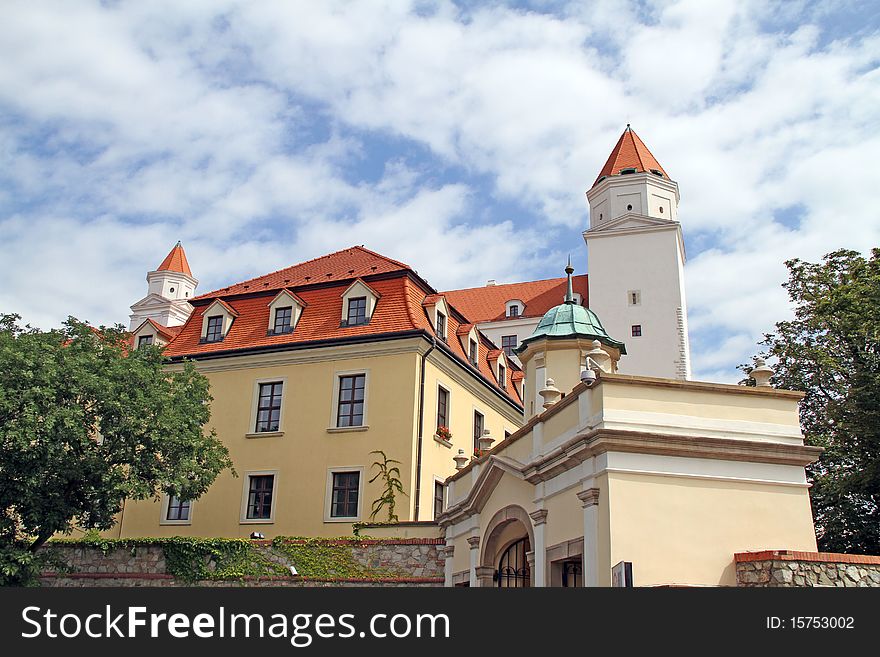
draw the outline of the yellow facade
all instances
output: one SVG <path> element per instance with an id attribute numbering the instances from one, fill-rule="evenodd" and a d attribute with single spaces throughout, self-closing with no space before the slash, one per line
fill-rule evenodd
<path id="1" fill-rule="evenodd" d="M 396 513 L 401 520 L 432 520 L 434 484 L 455 472 L 452 457 L 461 448 L 470 456 L 473 448 L 473 410 L 478 409 L 485 417 L 485 425 L 498 439 L 522 426 L 519 409 L 474 377 L 465 366 L 437 348 L 426 357 L 419 511 L 416 517 L 415 481 L 418 464 L 418 431 L 421 358 L 431 347 L 423 337 L 397 340 L 198 360 L 195 367 L 209 378 L 213 399 L 210 425 L 230 451 L 237 477 L 224 471 L 206 494 L 191 505 L 189 522 L 167 522 L 167 500 L 128 501 L 111 535 L 126 537 L 175 535 L 245 537 L 256 531 L 269 538 L 278 535 L 336 536 L 352 534 L 352 522 L 369 520 L 371 505 L 381 494 L 382 481 L 368 482 L 376 472 L 374 450 L 383 450 L 388 457 L 399 461 L 405 497 L 398 496 Z M 364 426 L 345 428 L 335 427 L 339 375 L 366 374 Z M 333 471 L 359 472 L 360 486 L 357 517 L 333 518 L 330 512 L 330 490 Z M 259 383 L 283 382 L 280 424 L 278 432 L 254 433 Z M 248 520 L 245 511 L 249 475 L 274 474 L 272 510 L 270 520 Z M 450 391 L 449 424 L 453 434 L 451 447 L 434 440 L 438 384 Z"/>
<path id="2" fill-rule="evenodd" d="M 610 586 L 613 565 L 630 561 L 636 586 L 712 586 L 736 584 L 734 553 L 768 549 L 817 550 L 804 467 L 817 458 L 821 450 L 804 446 L 798 423 L 798 392 L 618 375 L 600 372 L 597 383 L 576 385 L 565 398 L 528 422 L 521 431 L 484 458 L 474 462 L 448 480 L 449 504 L 440 522 L 447 541 L 447 585 L 496 586 L 501 562 L 514 542 L 526 540 L 530 586 L 561 586 L 563 568 L 576 564 L 588 585 Z"/>

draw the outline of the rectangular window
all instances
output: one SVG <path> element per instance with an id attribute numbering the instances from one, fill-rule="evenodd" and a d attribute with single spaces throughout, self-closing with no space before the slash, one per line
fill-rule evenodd
<path id="1" fill-rule="evenodd" d="M 506 386 L 506 369 L 504 365 L 498 364 L 498 378 L 499 384 L 502 388 Z"/>
<path id="2" fill-rule="evenodd" d="M 511 305 L 508 310 L 508 317 L 513 318 L 518 317 L 519 315 L 519 306 L 517 305 Z"/>
<path id="3" fill-rule="evenodd" d="M 337 472 L 333 473 L 331 508 L 331 518 L 353 518 L 358 516 L 359 479 L 361 474 L 356 471 L 353 472 Z"/>
<path id="4" fill-rule="evenodd" d="M 339 394 L 337 410 L 337 427 L 351 427 L 363 425 L 366 374 L 339 376 Z"/>
<path id="5" fill-rule="evenodd" d="M 208 320 L 205 342 L 214 342 L 221 341 L 223 337 L 222 332 L 223 316 L 210 316 Z"/>
<path id="6" fill-rule="evenodd" d="M 444 509 L 444 487 L 443 482 L 435 481 L 434 488 L 434 519 L 436 520 L 442 513 Z"/>
<path id="7" fill-rule="evenodd" d="M 642 334 L 642 330 L 641 325 L 632 325 L 631 329 L 631 333 L 633 337 L 640 337 Z"/>
<path id="8" fill-rule="evenodd" d="M 247 519 L 253 519 L 266 520 L 271 519 L 272 502 L 274 483 L 274 475 L 255 475 L 250 477 L 249 482 L 248 502 L 246 515 Z"/>
<path id="9" fill-rule="evenodd" d="M 274 333 L 279 334 L 287 333 L 291 332 L 292 307 L 284 307 L 282 308 L 277 308 L 275 312 L 275 316 Z"/>
<path id="10" fill-rule="evenodd" d="M 145 335 L 139 337 L 138 342 L 138 348 L 146 346 L 153 344 L 153 335 Z"/>
<path id="11" fill-rule="evenodd" d="M 436 315 L 436 332 L 439 337 L 444 340 L 446 339 L 446 317 L 443 313 L 438 311 Z"/>
<path id="12" fill-rule="evenodd" d="M 640 305 L 641 301 L 641 295 L 639 290 L 631 290 L 627 292 L 628 304 L 632 306 Z"/>
<path id="13" fill-rule="evenodd" d="M 516 335 L 509 335 L 507 336 L 502 336 L 502 343 L 501 345 L 503 350 L 508 357 L 513 356 L 513 350 L 517 347 L 518 339 Z"/>
<path id="14" fill-rule="evenodd" d="M 478 363 L 478 344 L 476 340 L 471 339 L 469 342 L 469 359 L 472 364 L 477 365 Z"/>
<path id="15" fill-rule="evenodd" d="M 171 521 L 184 521 L 189 520 L 191 501 L 181 501 L 178 497 L 174 496 L 168 499 L 168 505 L 166 513 L 166 520 Z"/>
<path id="16" fill-rule="evenodd" d="M 280 417 L 283 383 L 281 382 L 275 382 L 271 383 L 262 383 L 259 387 L 259 394 L 255 432 L 264 432 L 279 431 L 280 425 Z"/>
<path id="17" fill-rule="evenodd" d="M 366 323 L 366 307 L 367 301 L 366 297 L 350 298 L 348 304 L 347 325 L 350 326 L 358 325 Z"/>
<path id="18" fill-rule="evenodd" d="M 449 395 L 448 391 L 441 387 L 438 387 L 437 419 L 437 427 L 443 426 L 448 428 Z"/>
<path id="19" fill-rule="evenodd" d="M 476 411 L 474 413 L 473 428 L 473 447 L 475 454 L 479 449 L 479 439 L 483 436 L 484 426 L 484 416 L 480 412 Z"/>

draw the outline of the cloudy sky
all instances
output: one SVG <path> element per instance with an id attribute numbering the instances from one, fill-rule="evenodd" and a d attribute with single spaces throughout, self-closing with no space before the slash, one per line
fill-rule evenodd
<path id="1" fill-rule="evenodd" d="M 439 289 L 558 276 L 569 252 L 579 272 L 588 268 L 581 233 L 588 220 L 584 194 L 628 121 L 681 187 L 680 212 L 688 251 L 687 288 L 695 377 L 736 381 L 735 365 L 754 353 L 756 339 L 789 313 L 782 283 L 788 257 L 816 260 L 840 246 L 864 251 L 880 243 L 880 6 L 875 2 L 771 2 L 761 1 L 604 2 L 236 2 L 229 0 L 170 2 L 3 2 L 0 16 L 0 312 L 15 312 L 44 329 L 71 315 L 97 323 L 127 323 L 128 306 L 146 293 L 145 271 L 155 268 L 175 242 L 182 239 L 202 292 L 358 243 L 409 263 Z"/>

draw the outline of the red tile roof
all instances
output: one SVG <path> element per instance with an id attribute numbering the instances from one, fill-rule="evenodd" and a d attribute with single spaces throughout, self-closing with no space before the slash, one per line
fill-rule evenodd
<path id="1" fill-rule="evenodd" d="M 435 334 L 423 302 L 437 294 L 407 266 L 360 247 L 354 247 L 194 298 L 194 311 L 178 335 L 164 350 L 169 357 L 197 357 L 216 353 L 349 338 L 374 336 L 411 331 Z M 351 327 L 341 325 L 343 294 L 356 278 L 369 277 L 364 282 L 380 297 L 369 323 Z M 269 303 L 282 288 L 293 292 L 293 287 L 305 307 L 292 333 L 276 335 L 267 333 L 269 326 Z M 229 331 L 221 342 L 201 343 L 202 316 L 217 298 L 236 315 Z M 496 346 L 483 336 L 478 347 L 479 355 L 478 374 L 492 386 L 498 386 L 487 356 Z M 468 356 L 457 336 L 441 342 L 463 367 L 474 369 L 469 363 Z M 458 312 L 450 312 L 447 322 L 447 335 L 456 336 L 461 326 Z M 505 390 L 508 397 L 521 405 L 520 391 L 509 377 Z"/>
<path id="2" fill-rule="evenodd" d="M 171 271 L 183 273 L 192 278 L 192 273 L 189 266 L 184 249 L 179 241 L 178 241 L 157 269 L 157 271 Z"/>
<path id="3" fill-rule="evenodd" d="M 506 319 L 506 302 L 513 300 L 521 300 L 525 306 L 520 317 L 541 317 L 549 310 L 563 302 L 567 287 L 567 279 L 564 277 L 544 280 L 448 291 L 444 293 L 449 303 L 473 322 L 484 322 L 497 321 Z M 581 295 L 583 305 L 588 306 L 588 275 L 573 276 L 573 290 Z"/>
<path id="4" fill-rule="evenodd" d="M 197 296 L 194 300 L 222 296 L 297 287 L 325 282 L 348 281 L 377 274 L 411 269 L 408 265 L 386 257 L 360 246 L 353 247 L 326 255 L 220 289 Z"/>
<path id="5" fill-rule="evenodd" d="M 649 172 L 653 169 L 662 172 L 664 177 L 668 179 L 668 175 L 644 143 L 628 124 L 597 177 L 594 186 L 604 177 L 614 175 L 619 175 L 622 169 L 634 169 L 639 173 Z"/>

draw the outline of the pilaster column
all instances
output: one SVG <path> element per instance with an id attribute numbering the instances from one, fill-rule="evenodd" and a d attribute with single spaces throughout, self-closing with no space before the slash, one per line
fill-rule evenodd
<path id="1" fill-rule="evenodd" d="M 466 538 L 470 548 L 470 586 L 473 587 L 479 586 L 477 573 L 477 569 L 479 565 L 479 553 L 480 537 L 476 536 Z"/>
<path id="2" fill-rule="evenodd" d="M 546 524 L 548 513 L 547 509 L 540 509 L 528 514 L 534 523 L 534 565 L 533 569 L 534 577 L 533 585 L 536 587 L 543 587 L 547 586 L 547 576 L 546 572 L 547 568 L 546 549 Z"/>
<path id="3" fill-rule="evenodd" d="M 576 494 L 582 504 L 584 529 L 583 572 L 584 586 L 591 587 L 598 586 L 598 537 L 599 533 L 598 512 L 598 507 L 600 492 L 599 488 L 592 488 L 580 492 Z"/>
<path id="4" fill-rule="evenodd" d="M 453 565 L 454 545 L 446 545 L 440 549 L 439 552 L 444 561 L 444 587 L 453 587 L 452 579 L 453 575 Z"/>

